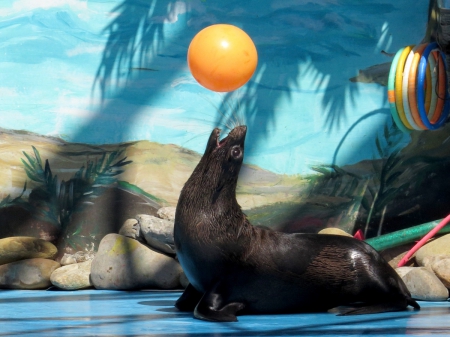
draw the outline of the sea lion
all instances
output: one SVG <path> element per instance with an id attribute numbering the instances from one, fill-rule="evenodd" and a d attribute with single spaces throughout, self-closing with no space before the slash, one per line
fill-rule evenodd
<path id="1" fill-rule="evenodd" d="M 315 234 L 288 234 L 252 226 L 236 201 L 236 188 L 239 171 L 243 161 L 246 126 L 238 126 L 231 131 L 227 137 L 219 142 L 220 130 L 215 128 L 210 136 L 203 156 L 181 191 L 175 215 L 174 239 L 177 256 L 190 283 L 175 305 L 180 311 L 193 311 L 196 318 L 212 321 L 237 321 L 236 314 L 255 313 L 274 313 L 323 311 L 343 305 L 357 305 L 343 310 L 340 314 L 361 314 L 405 310 L 409 304 L 417 309 L 421 308 L 412 298 L 404 283 L 393 269 L 370 245 L 350 237 Z"/>

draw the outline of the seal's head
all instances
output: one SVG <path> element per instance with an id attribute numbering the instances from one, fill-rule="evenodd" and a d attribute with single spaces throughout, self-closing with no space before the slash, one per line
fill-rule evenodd
<path id="1" fill-rule="evenodd" d="M 203 156 L 193 173 L 190 180 L 195 182 L 196 185 L 204 191 L 208 190 L 217 192 L 225 187 L 231 191 L 235 189 L 239 172 L 243 161 L 244 153 L 244 145 L 247 128 L 246 126 L 237 126 L 226 137 L 220 140 L 220 134 L 221 130 L 217 128 L 213 130 L 208 140 L 206 148 Z"/>
<path id="2" fill-rule="evenodd" d="M 210 234 L 220 227 L 240 228 L 245 217 L 236 199 L 236 189 L 239 172 L 242 165 L 244 154 L 244 144 L 247 128 L 246 126 L 237 126 L 224 138 L 220 140 L 220 129 L 214 129 L 209 137 L 204 154 L 181 191 L 176 210 L 174 234 L 178 258 L 183 259 L 182 241 L 194 239 L 195 242 L 211 242 L 209 234 L 213 237 L 217 234 Z M 227 218 L 233 218 L 234 222 L 230 223 Z M 194 254 L 195 248 L 187 254 Z"/>

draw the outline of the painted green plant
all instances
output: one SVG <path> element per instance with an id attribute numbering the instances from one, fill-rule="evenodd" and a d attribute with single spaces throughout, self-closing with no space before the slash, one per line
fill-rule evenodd
<path id="1" fill-rule="evenodd" d="M 336 165 L 318 165 L 311 168 L 318 173 L 309 177 L 309 197 L 320 195 L 338 198 L 342 200 L 338 205 L 347 216 L 353 213 L 352 219 L 356 219 L 356 215 L 360 212 L 359 217 L 365 219 L 365 235 L 374 218 L 379 219 L 378 232 L 381 232 L 384 216 L 389 204 L 410 186 L 411 182 L 401 182 L 401 176 L 404 171 L 400 167 L 402 163 L 402 157 L 400 153 L 400 147 L 402 139 L 401 131 L 393 126 L 385 125 L 382 135 L 378 135 L 375 139 L 376 157 L 381 159 L 370 160 L 372 168 L 364 174 L 356 174 L 351 172 L 351 168 L 343 168 Z"/>
<path id="2" fill-rule="evenodd" d="M 372 219 L 376 214 L 379 219 L 377 235 L 381 234 L 385 214 L 390 203 L 396 199 L 401 194 L 410 186 L 411 182 L 409 181 L 402 183 L 400 178 L 404 171 L 400 168 L 403 159 L 400 153 L 400 143 L 402 139 L 401 131 L 393 125 L 389 126 L 385 124 L 382 137 L 376 136 L 375 143 L 378 157 L 383 159 L 371 161 L 373 168 L 373 174 L 371 177 L 371 182 L 367 184 L 367 193 L 361 204 L 367 213 L 365 228 L 363 233 L 367 234 Z"/>
<path id="3" fill-rule="evenodd" d="M 57 176 L 53 176 L 48 160 L 46 160 L 44 166 L 38 150 L 34 147 L 32 147 L 35 156 L 33 156 L 24 151 L 22 152 L 27 160 L 21 159 L 26 173 L 29 179 L 40 184 L 37 187 L 33 189 L 29 196 L 29 202 L 33 207 L 36 213 L 37 217 L 41 218 L 51 223 L 56 226 L 61 227 L 61 223 L 58 214 L 58 206 L 59 196 L 57 190 L 58 181 Z"/>
<path id="4" fill-rule="evenodd" d="M 126 161 L 127 157 L 123 157 L 124 150 L 113 151 L 108 153 L 105 152 L 100 158 L 94 161 L 89 161 L 76 172 L 73 177 L 66 181 L 58 179 L 58 177 L 52 173 L 48 159 L 44 163 L 37 149 L 33 147 L 33 155 L 23 152 L 25 159 L 22 159 L 25 171 L 29 179 L 40 184 L 31 191 L 29 198 L 29 203 L 33 205 L 37 216 L 57 226 L 64 232 L 69 222 L 72 214 L 76 208 L 80 200 L 89 196 L 93 197 L 100 192 L 99 188 L 110 185 L 117 182 L 117 176 L 124 172 L 124 166 L 128 165 L 132 161 Z"/>

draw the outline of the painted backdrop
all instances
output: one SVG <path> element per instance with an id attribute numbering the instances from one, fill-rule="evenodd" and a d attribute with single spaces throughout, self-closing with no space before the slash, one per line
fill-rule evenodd
<path id="1" fill-rule="evenodd" d="M 194 167 L 213 127 L 230 125 L 236 115 L 248 125 L 245 165 L 240 181 L 239 201 L 254 223 L 288 231 L 313 231 L 333 224 L 351 232 L 359 228 L 372 235 L 438 218 L 445 212 L 438 200 L 444 205 L 448 198 L 438 196 L 445 187 L 447 130 L 403 135 L 392 125 L 385 86 L 392 54 L 405 45 L 418 43 L 425 38 L 428 16 L 428 1 L 382 0 L 259 0 L 237 1 L 201 0 L 167 1 L 157 0 L 5 0 L 0 2 L 0 109 L 1 145 L 0 220 L 5 228 L 23 228 L 33 226 L 42 235 L 43 223 L 47 224 L 45 233 L 67 231 L 78 234 L 95 217 L 99 232 L 107 232 L 100 223 L 115 223 L 115 229 L 123 220 L 140 212 L 150 213 L 160 205 L 175 205 L 182 185 Z M 186 54 L 191 39 L 202 28 L 215 23 L 235 24 L 250 35 L 258 49 L 259 63 L 255 74 L 248 84 L 235 92 L 224 94 L 208 91 L 195 82 L 187 67 Z M 140 209 L 130 208 L 130 204 L 149 205 Z M 88 208 L 97 203 L 95 211 Z"/>

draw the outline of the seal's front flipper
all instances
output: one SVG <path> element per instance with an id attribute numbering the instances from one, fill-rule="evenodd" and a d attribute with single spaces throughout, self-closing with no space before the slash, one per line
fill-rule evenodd
<path id="1" fill-rule="evenodd" d="M 240 311 L 245 307 L 244 303 L 239 302 L 235 302 L 225 303 L 223 296 L 219 293 L 214 291 L 215 289 L 211 290 L 213 291 L 208 291 L 202 298 L 196 307 L 194 311 L 194 317 L 200 319 L 209 321 L 226 322 L 233 322 L 237 321 L 236 313 Z"/>
<path id="2" fill-rule="evenodd" d="M 203 295 L 202 293 L 198 291 L 190 284 L 189 284 L 179 299 L 176 301 L 175 306 L 178 310 L 183 311 L 194 311 L 195 308 L 199 302 Z"/>
<path id="3" fill-rule="evenodd" d="M 405 304 L 393 303 L 379 303 L 377 304 L 368 304 L 370 305 L 363 304 L 359 306 L 347 307 L 343 307 L 337 308 L 338 313 L 339 312 L 338 316 L 356 315 L 369 314 L 388 312 L 401 311 L 405 310 L 406 306 Z"/>

